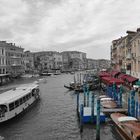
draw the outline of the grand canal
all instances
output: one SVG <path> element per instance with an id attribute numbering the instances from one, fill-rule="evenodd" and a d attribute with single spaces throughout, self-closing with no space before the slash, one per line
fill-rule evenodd
<path id="1" fill-rule="evenodd" d="M 67 74 L 63 74 L 61 75 L 46 77 L 47 81 L 46 83 L 40 83 L 41 96 L 41 100 L 31 108 L 25 113 L 16 118 L 12 119 L 10 122 L 0 125 L 0 136 L 4 137 L 4 140 L 95 140 L 96 134 L 96 132 L 95 125 L 84 125 L 83 133 L 81 134 L 79 131 L 79 126 L 76 111 L 76 96 L 73 92 L 69 92 L 68 90 L 64 88 L 64 84 L 73 81 L 73 75 Z M 113 129 L 113 125 L 110 120 L 108 123 L 101 125 L 101 140 L 119 140 L 121 139 L 118 137 Z M 12 85 L 19 83 L 25 83 L 29 82 L 29 80 L 21 80 L 16 82 Z M 30 82 L 32 80 L 34 79 L 30 79 Z"/>

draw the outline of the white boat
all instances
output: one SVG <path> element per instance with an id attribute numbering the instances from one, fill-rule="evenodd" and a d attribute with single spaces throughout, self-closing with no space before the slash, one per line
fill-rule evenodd
<path id="1" fill-rule="evenodd" d="M 0 123 L 4 122 L 11 119 L 12 118 L 23 112 L 25 110 L 36 101 L 40 98 L 39 87 L 39 85 L 35 83 L 30 83 L 32 84 L 25 84 L 21 85 L 18 87 L 8 91 L 1 94 L 0 95 Z"/>

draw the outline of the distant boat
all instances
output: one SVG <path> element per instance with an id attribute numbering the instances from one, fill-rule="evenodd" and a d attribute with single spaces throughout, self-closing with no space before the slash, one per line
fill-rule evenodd
<path id="1" fill-rule="evenodd" d="M 43 72 L 39 75 L 44 76 L 49 76 L 53 75 L 53 73 Z"/>
<path id="2" fill-rule="evenodd" d="M 12 118 L 18 115 L 28 108 L 30 106 L 36 101 L 40 98 L 39 89 L 39 85 L 34 82 L 35 83 L 28 84 L 24 84 L 18 87 L 8 91 L 1 94 L 0 95 L 0 123 L 4 122 L 11 119 Z"/>
<path id="3" fill-rule="evenodd" d="M 52 74 L 56 75 L 61 75 L 61 73 L 59 72 L 56 72 Z"/>
<path id="4" fill-rule="evenodd" d="M 64 87 L 70 90 L 73 90 L 79 92 L 83 92 L 83 86 L 78 83 L 71 82 L 68 86 L 66 85 L 64 85 Z"/>
<path id="5" fill-rule="evenodd" d="M 70 74 L 75 74 L 75 72 L 71 71 Z"/>
<path id="6" fill-rule="evenodd" d="M 115 123 L 117 132 L 119 133 L 123 140 L 140 140 L 140 123 L 135 117 L 127 116 L 121 113 L 112 113 L 111 116 L 111 118 L 113 121 Z"/>

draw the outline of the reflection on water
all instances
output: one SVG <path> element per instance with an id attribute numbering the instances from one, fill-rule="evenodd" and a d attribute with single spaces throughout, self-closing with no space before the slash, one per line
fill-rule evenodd
<path id="1" fill-rule="evenodd" d="M 64 84 L 68 84 L 71 81 L 73 81 L 73 75 L 67 74 L 62 74 L 64 75 L 59 75 L 55 76 L 47 77 L 47 82 L 45 83 L 41 83 L 40 85 L 41 95 L 41 99 L 38 103 L 33 106 L 25 113 L 11 120 L 11 121 L 4 124 L 0 125 L 0 135 L 6 138 L 4 139 L 7 140 L 31 140 L 29 139 L 36 140 L 94 140 L 96 135 L 96 130 L 95 125 L 84 125 L 83 133 L 81 134 L 80 135 L 78 119 L 76 112 L 76 95 L 72 92 L 71 92 L 64 88 Z M 121 140 L 114 136 L 112 129 L 112 125 L 109 121 L 109 123 L 101 125 L 101 140 Z M 36 79 L 31 79 L 29 80 L 21 80 L 12 84 L 9 86 L 13 86 L 19 83 L 26 83 Z"/>

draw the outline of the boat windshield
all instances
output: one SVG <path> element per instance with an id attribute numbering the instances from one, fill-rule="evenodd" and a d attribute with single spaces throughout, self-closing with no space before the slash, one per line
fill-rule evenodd
<path id="1" fill-rule="evenodd" d="M 0 105 L 0 117 L 4 117 L 5 113 L 6 111 L 7 113 L 7 106 L 5 105 Z"/>

